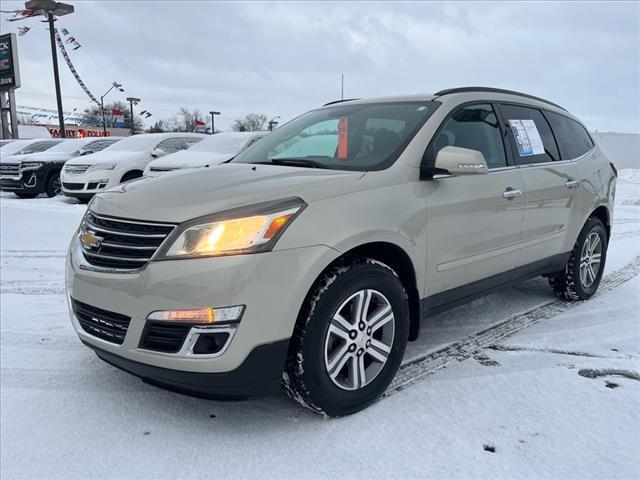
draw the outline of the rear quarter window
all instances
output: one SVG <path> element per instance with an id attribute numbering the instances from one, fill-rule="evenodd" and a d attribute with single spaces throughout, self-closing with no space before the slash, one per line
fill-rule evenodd
<path id="1" fill-rule="evenodd" d="M 565 116 L 551 112 L 545 112 L 545 115 L 548 119 L 551 126 L 560 145 L 563 159 L 574 159 L 583 155 L 593 148 L 594 144 L 586 130 L 581 124 Z"/>

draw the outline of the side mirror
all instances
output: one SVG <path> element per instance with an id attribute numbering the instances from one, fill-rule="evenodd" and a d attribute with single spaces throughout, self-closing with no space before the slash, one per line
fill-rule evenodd
<path id="1" fill-rule="evenodd" d="M 94 152 L 90 150 L 84 150 L 80 152 L 80 156 L 83 156 L 93 154 Z"/>
<path id="2" fill-rule="evenodd" d="M 463 175 L 484 174 L 488 174 L 488 168 L 484 156 L 480 151 L 452 146 L 448 146 L 441 149 L 436 156 L 435 165 L 436 171 L 445 171 L 454 176 Z"/>
<path id="3" fill-rule="evenodd" d="M 155 148 L 151 153 L 151 156 L 154 158 L 158 158 L 163 156 L 167 153 L 163 150 L 159 148 Z"/>

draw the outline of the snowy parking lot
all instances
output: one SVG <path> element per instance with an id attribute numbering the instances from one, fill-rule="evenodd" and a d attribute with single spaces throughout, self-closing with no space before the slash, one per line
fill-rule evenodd
<path id="1" fill-rule="evenodd" d="M 365 411 L 343 419 L 323 419 L 282 396 L 241 402 L 217 402 L 183 396 L 149 386 L 101 361 L 77 339 L 69 321 L 64 293 L 64 260 L 66 247 L 86 207 L 61 197 L 20 200 L 4 192 L 1 197 L 1 478 L 353 478 L 640 478 L 640 207 L 640 170 L 622 170 L 618 183 L 615 216 L 605 275 L 600 292 L 588 303 L 569 304 L 556 300 L 544 279 L 536 279 L 480 299 L 424 321 L 419 341 L 410 344 L 400 373 L 384 397 Z"/>

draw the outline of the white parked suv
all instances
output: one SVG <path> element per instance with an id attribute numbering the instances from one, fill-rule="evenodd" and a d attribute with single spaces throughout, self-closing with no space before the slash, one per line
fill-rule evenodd
<path id="1" fill-rule="evenodd" d="M 182 150 L 167 156 L 154 160 L 148 164 L 144 171 L 144 176 L 156 176 L 169 171 L 202 167 L 220 164 L 229 160 L 270 132 L 259 132 L 223 132 L 208 136 L 186 150 Z"/>
<path id="2" fill-rule="evenodd" d="M 546 100 L 510 91 L 475 87 L 440 91 L 436 94 L 344 101 L 310 111 L 273 132 L 224 165 L 134 181 L 95 196 L 71 242 L 67 259 L 66 283 L 72 323 L 82 341 L 106 361 L 153 384 L 201 396 L 236 398 L 277 392 L 281 384 L 292 397 L 313 410 L 333 417 L 353 413 L 375 401 L 387 388 L 401 364 L 407 341 L 418 337 L 421 318 L 530 277 L 546 275 L 555 294 L 566 300 L 586 300 L 595 293 L 602 277 L 612 221 L 616 171 L 576 117 Z"/>
<path id="3" fill-rule="evenodd" d="M 74 197 L 82 201 L 87 201 L 97 193 L 107 188 L 142 176 L 144 170 L 148 163 L 157 158 L 188 148 L 205 137 L 204 135 L 192 133 L 154 133 L 152 134 L 142 134 L 128 137 L 109 147 L 95 154 L 79 157 L 66 162 L 61 173 L 62 193 L 67 196 Z"/>

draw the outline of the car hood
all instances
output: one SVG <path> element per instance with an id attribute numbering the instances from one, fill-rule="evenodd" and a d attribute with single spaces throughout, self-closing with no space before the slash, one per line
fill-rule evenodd
<path id="1" fill-rule="evenodd" d="M 219 164 L 230 159 L 233 155 L 214 152 L 190 152 L 187 150 L 183 150 L 152 161 L 149 165 L 149 168 L 168 169 L 196 168 L 208 165 L 214 165 Z"/>
<path id="2" fill-rule="evenodd" d="M 116 151 L 111 152 L 107 151 L 103 151 L 92 154 L 76 157 L 67 162 L 68 165 L 90 165 L 103 162 L 112 162 L 117 163 L 126 162 L 138 159 L 145 156 L 145 152 L 138 152 Z"/>
<path id="3" fill-rule="evenodd" d="M 193 170 L 189 169 L 170 173 L 156 177 L 144 177 L 118 186 L 97 195 L 91 203 L 91 209 L 100 214 L 145 220 L 177 223 L 234 208 L 268 201 L 298 196 L 307 202 L 353 190 L 353 183 L 364 176 L 364 172 L 355 172 L 283 166 L 240 164 L 231 163 Z"/>
<path id="4" fill-rule="evenodd" d="M 12 155 L 8 155 L 0 156 L 0 164 L 17 164 L 23 161 L 31 160 L 29 159 L 35 154 L 20 154 L 18 155 L 14 154 Z"/>
<path id="5" fill-rule="evenodd" d="M 26 160 L 30 161 L 46 163 L 60 162 L 64 162 L 72 158 L 72 154 L 68 153 L 49 153 L 45 152 L 37 153 L 21 156 L 22 157 L 27 157 L 20 160 L 24 161 Z"/>

